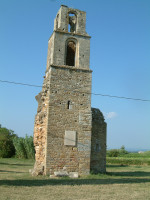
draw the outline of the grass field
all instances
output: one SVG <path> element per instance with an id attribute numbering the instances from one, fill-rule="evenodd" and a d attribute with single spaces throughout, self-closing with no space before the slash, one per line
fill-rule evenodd
<path id="1" fill-rule="evenodd" d="M 117 165 L 109 164 L 107 167 L 107 174 L 103 175 L 91 175 L 77 179 L 62 178 L 56 179 L 51 179 L 47 176 L 43 176 L 33 177 L 29 174 L 29 169 L 32 169 L 34 161 L 30 160 L 8 159 L 0 159 L 0 200 L 26 200 L 30 199 L 35 200 L 96 200 L 135 200 L 150 200 L 150 166 L 139 166 Z"/>
<path id="2" fill-rule="evenodd" d="M 123 154 L 117 157 L 107 157 L 107 163 L 110 164 L 114 164 L 129 165 L 150 165 L 150 151 L 146 151 L 148 152 L 138 153 L 133 153 Z"/>

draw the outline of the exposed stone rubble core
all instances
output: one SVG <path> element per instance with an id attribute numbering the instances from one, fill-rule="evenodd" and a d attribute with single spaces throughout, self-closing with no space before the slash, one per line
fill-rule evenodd
<path id="1" fill-rule="evenodd" d="M 35 116 L 34 135 L 34 143 L 36 154 L 35 153 L 35 157 L 36 163 L 35 161 L 34 169 L 32 173 L 34 175 L 40 175 L 44 174 L 44 171 L 46 159 L 46 149 L 47 125 L 47 120 L 49 100 L 49 77 L 46 79 L 44 79 L 43 87 L 41 92 L 35 97 L 38 103 L 38 107 L 36 116 Z"/>
<path id="2" fill-rule="evenodd" d="M 85 32 L 86 13 L 76 9 L 72 9 L 62 5 L 55 19 L 54 31 L 48 42 L 48 46 L 47 67 L 42 90 L 36 97 L 38 104 L 37 114 L 35 118 L 34 137 L 34 143 L 36 152 L 34 169 L 32 173 L 34 175 L 50 175 L 50 177 L 57 176 L 64 176 L 77 177 L 81 175 L 87 175 L 91 171 L 96 172 L 106 172 L 106 125 L 102 113 L 97 109 L 91 109 L 91 88 L 92 72 L 89 68 L 90 44 L 90 36 Z M 68 25 L 72 26 L 68 32 Z M 71 13 L 75 16 L 70 16 Z"/>

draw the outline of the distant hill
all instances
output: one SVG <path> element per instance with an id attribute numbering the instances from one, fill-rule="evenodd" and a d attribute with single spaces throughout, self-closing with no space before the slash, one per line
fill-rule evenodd
<path id="1" fill-rule="evenodd" d="M 132 148 L 127 148 L 126 150 L 129 152 L 136 152 L 143 151 L 141 152 L 150 151 L 150 149 L 142 149 L 138 148 L 140 149 Z"/>
<path id="2" fill-rule="evenodd" d="M 150 151 L 150 147 L 149 149 L 139 148 L 125 148 L 126 151 L 131 152 L 137 152 L 141 151 L 145 152 L 146 151 Z M 106 150 L 117 149 L 121 149 L 119 148 L 109 148 Z"/>

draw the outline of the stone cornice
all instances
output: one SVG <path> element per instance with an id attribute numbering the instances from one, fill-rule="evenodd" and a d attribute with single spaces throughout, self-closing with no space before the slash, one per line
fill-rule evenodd
<path id="1" fill-rule="evenodd" d="M 53 33 L 57 32 L 55 33 L 66 34 L 73 36 L 78 36 L 90 38 L 92 37 L 87 34 L 74 33 L 60 30 L 54 30 L 49 39 L 50 41 L 50 39 L 53 34 Z"/>
<path id="2" fill-rule="evenodd" d="M 77 67 L 74 67 L 66 65 L 50 65 L 50 67 L 58 68 L 63 69 L 67 69 L 75 71 L 82 71 L 92 73 L 92 70 L 88 69 L 81 68 Z"/>

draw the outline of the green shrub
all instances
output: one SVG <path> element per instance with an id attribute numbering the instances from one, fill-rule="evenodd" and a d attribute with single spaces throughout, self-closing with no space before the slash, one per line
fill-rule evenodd
<path id="1" fill-rule="evenodd" d="M 122 156 L 129 153 L 127 152 L 129 151 L 126 151 L 124 146 L 123 146 L 119 149 L 115 149 L 107 150 L 107 157 L 117 157 Z"/>
<path id="2" fill-rule="evenodd" d="M 3 127 L 3 129 L 0 125 L 0 157 L 5 158 L 9 158 L 15 155 L 15 149 L 13 143 L 13 139 L 16 135 L 12 130 L 8 130 L 8 129 Z"/>
<path id="3" fill-rule="evenodd" d="M 110 157 L 118 157 L 119 155 L 119 150 L 117 149 L 112 149 L 107 151 L 107 156 Z"/>
<path id="4" fill-rule="evenodd" d="M 28 137 L 26 134 L 25 138 L 19 137 L 15 137 L 13 141 L 13 143 L 15 147 L 16 153 L 16 157 L 20 158 L 24 158 L 33 159 L 35 154 L 35 152 L 33 142 L 33 137 L 31 136 Z"/>
<path id="5" fill-rule="evenodd" d="M 125 146 L 123 144 L 119 150 L 119 156 L 126 154 L 128 154 L 128 151 L 125 150 Z"/>
<path id="6" fill-rule="evenodd" d="M 24 138 L 20 137 L 16 137 L 13 139 L 13 143 L 15 147 L 16 153 L 16 157 L 19 158 L 27 158 L 27 156 L 24 143 Z"/>
<path id="7" fill-rule="evenodd" d="M 33 141 L 33 137 L 31 136 L 28 137 L 26 134 L 24 141 L 25 148 L 27 156 L 27 158 L 34 159 L 35 155 L 35 151 Z"/>

